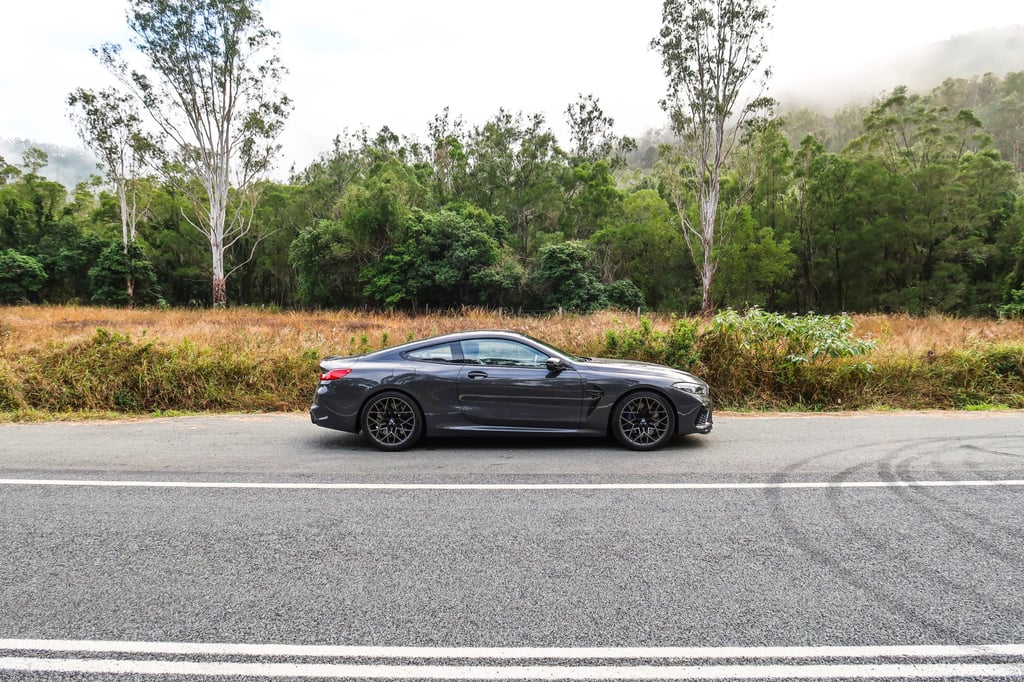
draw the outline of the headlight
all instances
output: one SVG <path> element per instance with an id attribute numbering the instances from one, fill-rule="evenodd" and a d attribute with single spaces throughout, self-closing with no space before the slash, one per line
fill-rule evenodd
<path id="1" fill-rule="evenodd" d="M 707 394 L 707 385 L 703 383 L 699 383 L 690 381 L 683 381 L 672 384 L 672 387 L 676 389 L 684 392 L 699 395 Z"/>

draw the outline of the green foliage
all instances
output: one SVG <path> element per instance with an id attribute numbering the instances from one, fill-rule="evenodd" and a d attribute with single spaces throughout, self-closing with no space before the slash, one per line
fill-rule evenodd
<path id="1" fill-rule="evenodd" d="M 463 304 L 485 304 L 500 301 L 508 290 L 516 286 L 515 275 L 501 259 L 500 239 L 504 234 L 505 226 L 503 221 L 469 205 L 460 205 L 436 213 L 414 212 L 406 237 L 387 252 L 381 260 L 365 268 L 362 277 L 366 283 L 365 294 L 386 307 L 427 305 L 442 306 L 457 301 Z"/>
<path id="2" fill-rule="evenodd" d="M 1024 319 L 1024 289 L 1018 289 L 1011 292 L 1010 298 L 1009 302 L 998 307 L 997 311 L 1000 318 L 1005 319 Z"/>
<path id="3" fill-rule="evenodd" d="M 146 258 L 140 246 L 134 243 L 127 247 L 127 253 L 122 244 L 113 242 L 100 255 L 95 264 L 89 271 L 91 300 L 101 305 L 120 306 L 145 305 L 156 303 L 161 297 L 152 265 Z"/>
<path id="4" fill-rule="evenodd" d="M 724 402 L 741 406 L 793 406 L 816 409 L 834 408 L 852 402 L 874 374 L 874 366 L 857 359 L 872 352 L 876 344 L 868 339 L 858 339 L 852 335 L 853 320 L 845 315 L 819 315 L 789 316 L 765 312 L 755 308 L 744 314 L 729 309 L 714 316 L 699 343 L 705 378 Z"/>
<path id="5" fill-rule="evenodd" d="M 606 332 L 603 353 L 614 358 L 621 358 L 651 362 L 682 368 L 691 368 L 699 359 L 697 344 L 699 326 L 697 322 L 685 319 L 674 320 L 671 328 L 667 333 L 656 330 L 648 317 L 642 317 L 638 328 L 628 328 L 620 330 L 610 330 Z"/>
<path id="6" fill-rule="evenodd" d="M 357 274 L 349 264 L 351 252 L 348 246 L 343 225 L 339 221 L 321 220 L 315 224 L 302 229 L 291 244 L 289 250 L 289 263 L 295 269 L 297 283 L 296 298 L 299 305 L 310 307 L 321 307 L 344 304 L 355 299 L 352 280 Z"/>
<path id="7" fill-rule="evenodd" d="M 537 234 L 556 232 L 557 216 L 566 199 L 559 181 L 564 168 L 564 153 L 559 149 L 555 136 L 548 127 L 542 114 L 527 116 L 502 109 L 490 120 L 473 130 L 466 146 L 467 167 L 466 192 L 462 198 L 492 214 L 506 217 L 509 223 L 514 249 L 526 256 L 533 256 L 538 249 Z"/>
<path id="8" fill-rule="evenodd" d="M 753 308 L 742 314 L 731 309 L 716 314 L 711 322 L 709 334 L 716 337 L 728 339 L 741 349 L 783 358 L 789 363 L 801 364 L 827 358 L 857 357 L 870 353 L 875 347 L 875 342 L 868 339 L 858 339 L 852 336 L 853 320 L 847 315 L 816 315 L 788 316 Z"/>
<path id="9" fill-rule="evenodd" d="M 750 207 L 742 207 L 725 212 L 732 215 L 728 219 L 732 226 L 729 239 L 718 248 L 719 272 L 716 282 L 715 299 L 743 306 L 763 306 L 778 298 L 778 293 L 792 279 L 796 259 L 786 238 L 777 241 L 774 230 L 768 226 L 756 229 Z"/>
<path id="10" fill-rule="evenodd" d="M 589 312 L 606 307 L 608 302 L 605 292 L 605 287 L 601 284 L 593 260 L 593 251 L 587 242 L 576 240 L 551 245 L 541 248 L 539 255 L 539 264 L 535 277 L 539 287 L 544 296 L 544 305 L 550 309 L 561 309 L 579 312 Z"/>
<path id="11" fill-rule="evenodd" d="M 686 247 L 668 203 L 655 190 L 644 189 L 625 195 L 621 205 L 621 216 L 593 235 L 590 241 L 594 245 L 595 257 L 603 281 L 629 279 L 643 292 L 645 303 L 655 309 L 682 309 L 691 294 L 696 277 L 686 253 Z"/>
<path id="12" fill-rule="evenodd" d="M 47 275 L 42 265 L 36 259 L 18 252 L 12 249 L 0 252 L 0 303 L 21 303 L 28 302 L 42 287 Z"/>
<path id="13" fill-rule="evenodd" d="M 776 312 L 895 312 L 1019 316 L 1015 295 L 1024 285 L 1024 200 L 1016 171 L 1023 171 L 1019 141 L 1024 73 L 948 80 L 929 94 L 896 88 L 865 107 L 849 107 L 829 116 L 800 111 L 738 129 L 729 161 L 720 167 L 717 199 L 701 184 L 712 176 L 687 136 L 652 170 L 658 139 L 650 135 L 642 167 L 621 166 L 626 144 L 592 95 L 568 106 L 569 136 L 561 145 L 542 116 L 502 110 L 477 127 L 443 113 L 429 123 L 426 144 L 385 128 L 339 135 L 333 148 L 284 183 L 259 182 L 259 205 L 226 215 L 253 222 L 224 257 L 231 301 L 252 306 L 450 308 L 466 305 L 527 309 L 592 310 L 606 306 L 674 312 L 697 311 L 707 286 L 713 309 L 758 307 Z M 42 177 L 48 154 L 30 150 L 14 165 L 0 160 L 0 253 L 10 249 L 37 262 L 48 276 L 41 283 L 29 273 L 12 298 L 55 303 L 90 301 L 119 304 L 122 273 L 104 250 L 128 229 L 117 186 L 104 188 L 98 178 L 70 189 Z M 208 209 L 193 203 L 195 190 L 209 200 L 209 191 L 193 178 L 181 185 L 151 177 L 134 179 L 125 189 L 138 189 L 138 232 L 166 306 L 199 306 L 211 303 L 210 246 L 195 229 Z M 138 120 L 122 92 L 76 90 L 70 100 L 115 164 L 119 152 L 131 153 Z M 672 41 L 687 30 L 719 20 L 740 23 L 755 47 L 762 2 L 729 2 L 737 16 L 694 15 L 713 2 L 665 2 L 661 56 L 683 57 L 693 44 Z M 187 15 L 213 6 L 192 1 L 173 7 L 132 0 L 129 17 L 149 12 Z M 708 251 L 702 244 L 701 224 L 714 209 L 716 236 Z M 242 1 L 231 9 L 244 13 L 256 4 Z M 120 53 L 99 51 L 114 64 Z M 247 195 L 228 187 L 230 200 Z"/>
<path id="14" fill-rule="evenodd" d="M 606 286 L 604 290 L 605 297 L 610 307 L 620 309 L 635 310 L 644 306 L 644 297 L 642 291 L 631 281 L 627 279 L 623 279 L 614 281 Z"/>

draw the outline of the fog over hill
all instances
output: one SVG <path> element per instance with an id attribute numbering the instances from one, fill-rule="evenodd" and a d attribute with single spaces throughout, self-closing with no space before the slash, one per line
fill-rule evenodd
<path id="1" fill-rule="evenodd" d="M 93 175 L 102 173 L 97 167 L 97 161 L 88 151 L 82 148 L 63 147 L 42 142 L 18 138 L 0 138 L 0 155 L 8 164 L 21 168 L 23 152 L 32 147 L 38 148 L 47 153 L 49 164 L 39 172 L 45 177 L 60 183 L 69 189 Z"/>
<path id="2" fill-rule="evenodd" d="M 786 110 L 806 108 L 829 114 L 842 107 L 851 104 L 862 105 L 900 85 L 906 85 L 911 91 L 928 92 L 948 78 L 969 78 L 990 73 L 999 76 L 1024 70 L 1024 24 L 999 28 L 990 28 L 955 36 L 947 40 L 927 45 L 893 56 L 869 60 L 841 69 L 821 70 L 795 83 L 772 83 L 772 94 Z"/>
<path id="3" fill-rule="evenodd" d="M 928 92 L 948 78 L 969 78 L 990 73 L 1000 76 L 1024 70 L 1024 24 L 970 32 L 893 56 L 868 60 L 842 68 L 812 71 L 798 82 L 773 81 L 770 93 L 779 101 L 783 112 L 806 108 L 829 114 L 847 105 L 863 105 L 899 85 L 907 85 L 912 91 Z M 20 166 L 22 153 L 29 147 L 37 147 L 49 154 L 49 165 L 41 171 L 43 175 L 70 188 L 98 172 L 92 155 L 81 148 L 60 147 L 40 141 L 0 138 L 0 154 L 9 164 Z M 636 159 L 642 166 L 648 163 L 640 159 L 664 133 L 660 131 L 635 131 L 619 130 L 620 134 L 641 136 L 641 146 Z M 420 131 L 396 131 L 406 135 L 417 135 Z M 472 127 L 484 121 L 467 121 Z"/>

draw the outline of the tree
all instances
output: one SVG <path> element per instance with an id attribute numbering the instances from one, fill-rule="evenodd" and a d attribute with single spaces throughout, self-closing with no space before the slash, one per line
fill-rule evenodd
<path id="1" fill-rule="evenodd" d="M 40 170 L 48 165 L 49 161 L 47 153 L 38 147 L 29 147 L 23 153 L 22 157 L 23 161 L 22 166 L 29 175 L 38 176 Z"/>
<path id="2" fill-rule="evenodd" d="M 992 264 L 1005 260 L 996 245 L 1002 238 L 1007 217 L 1012 211 L 1011 195 L 1015 187 L 1012 164 L 1002 161 L 982 129 L 982 122 L 969 109 L 954 112 L 926 97 L 908 94 L 906 88 L 899 87 L 875 104 L 865 121 L 866 134 L 850 146 L 852 151 L 874 156 L 883 166 L 885 191 L 870 193 L 875 210 L 884 209 L 868 226 L 870 240 L 882 256 L 875 264 L 875 281 L 884 283 L 878 299 L 884 308 L 914 313 L 967 311 L 990 306 L 1000 286 Z"/>
<path id="3" fill-rule="evenodd" d="M 589 312 L 606 307 L 608 303 L 604 285 L 600 282 L 596 265 L 593 260 L 593 250 L 588 242 L 573 240 L 547 246 L 541 248 L 538 256 L 539 264 L 534 276 L 545 298 L 545 306 L 551 309 L 560 308 L 582 312 Z"/>
<path id="4" fill-rule="evenodd" d="M 683 231 L 700 275 L 702 290 L 701 315 L 710 315 L 713 309 L 711 290 L 719 262 L 714 251 L 722 174 L 745 122 L 771 109 L 773 102 L 762 95 L 770 72 L 761 66 L 766 49 L 764 38 L 771 26 L 769 9 L 759 0 L 664 0 L 662 14 L 662 28 L 650 45 L 661 53 L 663 70 L 668 80 L 667 97 L 660 102 L 690 162 L 679 167 L 691 175 L 690 183 L 696 195 L 698 218 L 695 225 L 684 205 L 676 202 Z M 752 80 L 759 90 L 756 96 L 741 103 L 741 97 Z"/>
<path id="5" fill-rule="evenodd" d="M 123 254 L 128 260 L 131 247 L 135 244 L 138 224 L 147 210 L 139 202 L 139 178 L 156 147 L 142 132 L 142 122 L 131 96 L 111 88 L 96 92 L 79 87 L 67 97 L 67 103 L 72 109 L 71 117 L 76 123 L 80 137 L 85 145 L 98 156 L 107 179 L 113 186 L 118 200 L 122 237 L 121 241 Z M 126 268 L 125 290 L 129 307 L 134 303 L 135 281 L 132 268 Z"/>
<path id="6" fill-rule="evenodd" d="M 41 288 L 47 276 L 43 267 L 36 259 L 11 249 L 0 252 L 0 303 L 16 303 L 25 302 Z"/>
<path id="7" fill-rule="evenodd" d="M 513 114 L 503 109 L 489 121 L 472 132 L 466 152 L 469 169 L 470 191 L 466 199 L 490 213 L 503 216 L 509 221 L 517 250 L 523 256 L 531 255 L 537 251 L 539 233 L 554 231 L 558 213 L 564 198 L 558 181 L 564 153 L 559 149 L 554 135 L 548 127 L 542 114 L 535 114 L 526 118 L 521 113 Z"/>
<path id="8" fill-rule="evenodd" d="M 1024 172 L 1024 71 L 1007 74 L 999 87 L 995 100 L 989 104 L 986 119 L 990 125 L 995 144 L 1005 159 L 1013 163 L 1017 172 Z"/>
<path id="9" fill-rule="evenodd" d="M 94 51 L 105 66 L 136 96 L 171 146 L 165 150 L 165 168 L 177 170 L 170 177 L 181 176 L 180 188 L 192 201 L 196 215 L 186 217 L 210 242 L 213 300 L 215 307 L 227 304 L 226 279 L 253 256 L 226 272 L 225 253 L 251 230 L 258 181 L 264 177 L 280 147 L 275 143 L 290 110 L 290 101 L 276 89 L 285 72 L 274 49 L 279 35 L 265 27 L 256 0 L 129 0 L 128 25 L 134 35 L 132 42 L 148 63 L 148 72 L 133 71 L 122 56 L 120 46 L 109 43 Z"/>
<path id="10" fill-rule="evenodd" d="M 637 147 L 636 142 L 628 137 L 620 138 L 613 133 L 614 119 L 606 115 L 600 105 L 599 100 L 591 94 L 584 96 L 580 94 L 576 102 L 569 105 L 565 111 L 572 147 L 570 153 L 574 163 L 587 162 L 593 163 L 602 160 L 606 160 L 613 169 L 620 168 L 626 164 L 626 154 L 635 151 Z"/>
<path id="11" fill-rule="evenodd" d="M 672 210 L 666 201 L 654 190 L 644 189 L 629 194 L 622 200 L 621 217 L 593 235 L 590 242 L 594 245 L 602 283 L 608 284 L 621 279 L 627 279 L 634 283 L 642 292 L 647 304 L 656 309 L 678 309 L 684 307 L 694 292 L 690 282 L 696 282 L 695 274 L 685 254 L 686 248 L 676 228 Z"/>
<path id="12" fill-rule="evenodd" d="M 102 305 L 125 306 L 133 307 L 137 301 L 144 304 L 155 303 L 159 298 L 159 290 L 156 285 L 156 277 L 151 263 L 146 259 L 138 243 L 131 243 L 126 252 L 122 245 L 114 242 L 101 252 L 94 266 L 88 271 L 92 301 Z M 126 280 L 132 283 L 132 289 L 126 290 L 123 285 Z"/>
<path id="13" fill-rule="evenodd" d="M 787 240 L 777 240 L 773 229 L 768 226 L 758 228 L 749 207 L 731 208 L 738 214 L 735 220 L 738 228 L 727 246 L 721 249 L 720 256 L 723 266 L 716 298 L 733 308 L 773 307 L 779 289 L 792 278 L 796 259 Z"/>
<path id="14" fill-rule="evenodd" d="M 473 206 L 463 204 L 435 213 L 415 211 L 410 221 L 406 238 L 395 246 L 381 259 L 364 270 L 363 277 L 367 283 L 366 294 L 376 301 L 390 307 L 410 304 L 414 310 L 420 304 L 442 306 L 460 302 L 464 304 L 487 304 L 501 301 L 506 289 L 517 287 L 516 277 L 509 278 L 507 264 L 501 260 L 501 242 L 506 236 L 507 226 L 503 218 L 496 218 Z"/>
<path id="15" fill-rule="evenodd" d="M 0 156 L 0 185 L 3 185 L 20 175 L 20 171 L 14 166 L 8 163 L 1 154 Z"/>

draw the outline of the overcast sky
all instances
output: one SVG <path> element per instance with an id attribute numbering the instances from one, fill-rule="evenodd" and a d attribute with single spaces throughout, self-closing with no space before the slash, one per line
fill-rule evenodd
<path id="1" fill-rule="evenodd" d="M 282 33 L 281 56 L 290 73 L 283 86 L 296 105 L 281 141 L 284 147 L 283 169 L 295 162 L 300 168 L 329 147 L 334 136 L 346 130 L 390 128 L 403 135 L 425 138 L 426 124 L 446 106 L 470 125 L 482 124 L 500 108 L 542 114 L 565 144 L 564 109 L 581 93 L 595 95 L 620 134 L 637 135 L 664 122 L 658 105 L 665 83 L 656 54 L 647 47 L 660 26 L 661 0 L 515 0 L 263 0 L 265 25 Z M 828 78 L 828 69 L 848 67 L 977 29 L 1024 23 L 1022 6 L 1007 0 L 857 0 L 777 0 L 768 58 L 774 72 L 772 91 L 798 86 L 811 89 Z M 66 95 L 76 87 L 103 87 L 109 81 L 88 50 L 106 41 L 128 44 L 124 0 L 5 0 L 0 27 L 0 137 L 21 138 L 68 146 L 80 146 L 67 114 Z"/>

